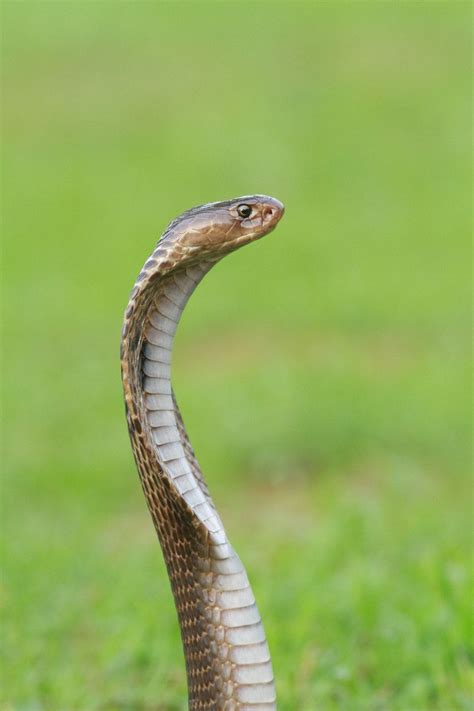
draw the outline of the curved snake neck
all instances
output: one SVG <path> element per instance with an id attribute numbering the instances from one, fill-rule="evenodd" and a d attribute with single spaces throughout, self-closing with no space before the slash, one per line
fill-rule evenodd
<path id="1" fill-rule="evenodd" d="M 168 572 L 177 610 L 186 663 L 190 710 L 226 710 L 270 711 L 276 709 L 276 699 L 270 655 L 262 623 L 244 567 L 231 545 L 210 495 L 185 429 L 171 386 L 171 357 L 174 334 L 185 305 L 201 279 L 226 251 L 199 249 L 192 251 L 182 244 L 183 229 L 190 235 L 189 223 L 202 232 L 207 228 L 200 208 L 193 219 L 177 220 L 172 223 L 145 265 L 136 282 L 126 311 L 122 341 L 122 373 L 128 424 L 132 447 L 146 500 L 159 538 Z M 212 215 L 212 204 L 205 213 L 208 221 Z"/>

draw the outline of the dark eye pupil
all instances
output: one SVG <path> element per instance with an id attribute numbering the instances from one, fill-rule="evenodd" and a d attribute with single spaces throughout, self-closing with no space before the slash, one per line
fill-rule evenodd
<path id="1" fill-rule="evenodd" d="M 252 211 L 252 208 L 248 205 L 244 204 L 238 206 L 238 213 L 241 217 L 245 218 L 249 217 Z"/>

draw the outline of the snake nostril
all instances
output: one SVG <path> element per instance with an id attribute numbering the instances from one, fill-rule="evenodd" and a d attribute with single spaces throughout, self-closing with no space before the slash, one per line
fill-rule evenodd
<path id="1" fill-rule="evenodd" d="M 274 208 L 270 206 L 266 206 L 263 210 L 263 215 L 262 215 L 264 220 L 270 219 L 273 217 L 274 213 Z"/>

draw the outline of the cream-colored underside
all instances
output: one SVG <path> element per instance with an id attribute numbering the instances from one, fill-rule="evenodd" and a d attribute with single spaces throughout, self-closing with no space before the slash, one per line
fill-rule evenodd
<path id="1" fill-rule="evenodd" d="M 147 419 L 159 462 L 172 484 L 207 530 L 209 553 L 199 574 L 203 592 L 210 644 L 215 646 L 216 658 L 220 658 L 221 667 L 223 704 L 225 710 L 271 711 L 276 709 L 275 692 L 270 656 L 262 623 L 244 567 L 230 544 L 219 516 L 196 467 L 187 457 L 180 435 L 177 415 L 171 387 L 171 361 L 173 340 L 182 311 L 196 286 L 210 267 L 211 263 L 204 263 L 169 276 L 154 300 L 145 336 L 143 367 L 143 393 Z"/>

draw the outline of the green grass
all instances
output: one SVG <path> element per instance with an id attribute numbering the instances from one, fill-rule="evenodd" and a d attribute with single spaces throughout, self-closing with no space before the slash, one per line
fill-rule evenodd
<path id="1" fill-rule="evenodd" d="M 473 708 L 470 609 L 471 488 L 470 479 L 469 203 L 470 199 L 469 4 L 461 2 L 247 3 L 3 3 L 3 172 L 5 296 L 3 551 L 3 708 L 7 711 L 182 711 L 186 708 L 184 666 L 169 584 L 133 465 L 123 413 L 117 352 L 122 314 L 134 278 L 168 220 L 193 204 L 253 192 L 271 193 L 285 202 L 288 212 L 275 234 L 219 263 L 193 297 L 178 333 L 174 380 L 189 432 L 234 545 L 249 569 L 272 649 L 281 711 L 450 711 Z"/>

